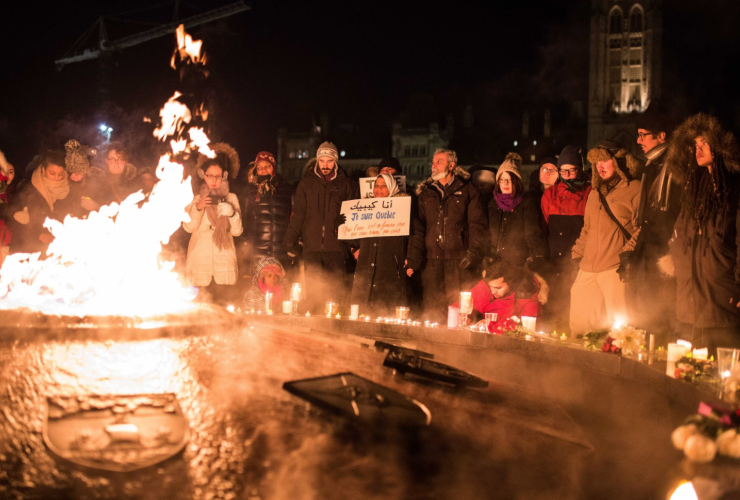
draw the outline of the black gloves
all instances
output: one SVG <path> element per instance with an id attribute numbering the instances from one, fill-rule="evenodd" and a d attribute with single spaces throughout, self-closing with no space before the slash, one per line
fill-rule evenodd
<path id="1" fill-rule="evenodd" d="M 460 262 L 458 266 L 459 270 L 465 270 L 471 267 L 477 265 L 478 261 L 477 253 L 469 250 L 466 256 Z"/>
<path id="2" fill-rule="evenodd" d="M 626 251 L 619 254 L 620 264 L 617 270 L 619 276 L 621 281 L 625 283 L 632 281 L 634 278 L 634 272 L 633 265 L 631 257 L 632 257 L 633 253 L 632 251 Z"/>
<path id="3" fill-rule="evenodd" d="M 344 214 L 340 214 L 334 219 L 333 224 L 334 234 L 336 235 L 338 231 L 339 226 L 340 226 L 346 223 L 346 215 Z"/>

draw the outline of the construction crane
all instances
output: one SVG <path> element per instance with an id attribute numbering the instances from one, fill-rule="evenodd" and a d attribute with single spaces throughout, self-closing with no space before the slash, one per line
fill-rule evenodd
<path id="1" fill-rule="evenodd" d="M 163 24 L 133 35 L 109 41 L 105 24 L 106 16 L 101 16 L 75 43 L 65 55 L 54 62 L 60 72 L 65 65 L 94 59 L 98 59 L 98 100 L 103 101 L 107 97 L 108 91 L 107 76 L 110 66 L 110 57 L 114 52 L 146 42 L 166 35 L 173 34 L 179 25 L 183 24 L 186 29 L 230 16 L 251 9 L 241 0 L 240 1 L 180 20 L 177 20 L 179 8 L 179 2 L 175 1 L 175 20 L 169 23 Z M 81 47 L 97 29 L 98 35 L 98 41 L 97 48 L 80 50 Z"/>

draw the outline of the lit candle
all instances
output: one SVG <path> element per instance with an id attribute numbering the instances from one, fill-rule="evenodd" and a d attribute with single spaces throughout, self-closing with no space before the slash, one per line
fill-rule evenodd
<path id="1" fill-rule="evenodd" d="M 359 305 L 357 304 L 353 304 L 352 306 L 351 304 L 351 309 L 350 320 L 357 320 L 359 317 Z"/>
<path id="2" fill-rule="evenodd" d="M 708 351 L 707 347 L 702 349 L 694 349 L 692 355 L 693 353 L 693 358 L 697 360 L 705 360 L 705 362 L 708 358 Z"/>
<path id="3" fill-rule="evenodd" d="M 283 301 L 283 313 L 289 315 L 292 313 L 293 303 L 292 301 Z"/>
<path id="4" fill-rule="evenodd" d="M 692 343 L 688 341 L 684 340 L 677 340 L 677 344 L 686 348 L 685 349 L 684 355 L 687 352 L 691 352 L 692 348 Z"/>
<path id="5" fill-rule="evenodd" d="M 523 327 L 529 330 L 534 331 L 536 330 L 536 322 L 537 318 L 535 317 L 522 316 L 521 318 L 522 324 Z"/>
<path id="6" fill-rule="evenodd" d="M 448 316 L 447 327 L 450 329 L 457 329 L 459 321 L 460 311 L 457 307 L 449 306 L 448 309 Z"/>
<path id="7" fill-rule="evenodd" d="M 305 315 L 306 317 L 310 317 L 311 316 L 310 311 L 307 311 Z"/>
<path id="8" fill-rule="evenodd" d="M 337 318 L 335 319 L 341 319 L 341 316 L 338 312 L 335 317 Z"/>
<path id="9" fill-rule="evenodd" d="M 370 316 L 365 316 L 365 322 L 369 322 L 371 320 Z"/>
<path id="10" fill-rule="evenodd" d="M 649 339 L 649 351 L 650 353 L 654 353 L 654 346 L 655 336 L 652 334 L 650 334 Z"/>
<path id="11" fill-rule="evenodd" d="M 230 312 L 233 313 L 235 312 L 235 307 L 232 305 L 228 305 L 226 309 Z"/>
<path id="12" fill-rule="evenodd" d="M 465 315 L 472 313 L 472 296 L 471 292 L 460 292 L 459 304 L 460 303 L 459 313 Z"/>
<path id="13" fill-rule="evenodd" d="M 270 292 L 266 292 L 265 297 L 265 306 L 266 314 L 271 315 L 272 315 L 273 312 L 272 307 L 273 294 Z"/>
<path id="14" fill-rule="evenodd" d="M 677 343 L 668 343 L 668 351 L 667 360 L 674 363 L 680 359 L 685 355 L 686 351 L 686 347 Z"/>
<path id="15" fill-rule="evenodd" d="M 299 283 L 293 283 L 291 287 L 290 298 L 290 300 L 296 302 L 300 302 L 301 298 L 301 284 Z"/>
<path id="16" fill-rule="evenodd" d="M 396 319 L 403 320 L 407 320 L 409 315 L 409 309 L 410 308 L 401 306 L 402 307 L 396 307 Z"/>
<path id="17" fill-rule="evenodd" d="M 327 301 L 325 305 L 325 312 L 328 318 L 329 317 L 330 317 L 336 314 L 337 314 L 338 304 L 331 301 Z"/>

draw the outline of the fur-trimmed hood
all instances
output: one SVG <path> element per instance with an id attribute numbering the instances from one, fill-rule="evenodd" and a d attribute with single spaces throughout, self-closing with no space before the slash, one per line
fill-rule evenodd
<path id="1" fill-rule="evenodd" d="M 538 302 L 543 305 L 547 303 L 549 298 L 549 285 L 543 277 L 537 273 L 527 272 L 521 284 L 517 287 L 516 294 L 516 298 L 531 298 L 536 292 Z"/>
<path id="2" fill-rule="evenodd" d="M 276 273 L 282 278 L 286 275 L 283 267 L 279 260 L 273 257 L 264 257 L 257 263 L 253 271 L 252 282 L 253 286 L 259 286 L 258 283 L 261 271 L 267 267 L 272 267 L 279 272 Z"/>
<path id="3" fill-rule="evenodd" d="M 467 181 L 470 179 L 471 175 L 459 165 L 456 165 L 453 169 L 453 173 L 455 176 Z M 417 196 L 435 180 L 431 176 L 430 175 L 427 180 L 417 186 L 416 191 Z"/>
<path id="4" fill-rule="evenodd" d="M 587 159 L 592 165 L 592 176 L 591 183 L 593 189 L 598 190 L 605 184 L 598 172 L 597 165 L 599 162 L 611 160 L 618 176 L 629 184 L 632 180 L 640 178 L 644 163 L 639 160 L 627 152 L 619 143 L 607 141 L 601 141 L 587 153 Z"/>
<path id="5" fill-rule="evenodd" d="M 213 144 L 211 148 L 216 154 L 216 158 L 219 163 L 228 174 L 228 179 L 236 179 L 240 169 L 240 160 L 237 152 L 230 144 L 221 142 Z M 200 171 L 203 163 L 209 159 L 206 155 L 199 154 L 196 165 L 196 169 Z"/>
<path id="6" fill-rule="evenodd" d="M 686 119 L 673 133 L 666 155 L 666 162 L 668 170 L 679 185 L 683 186 L 686 181 L 686 175 L 695 153 L 695 139 L 701 135 L 709 144 L 713 155 L 721 155 L 724 161 L 725 166 L 730 173 L 735 174 L 740 173 L 740 151 L 737 140 L 733 134 L 723 129 L 716 117 L 704 113 L 700 113 Z"/>

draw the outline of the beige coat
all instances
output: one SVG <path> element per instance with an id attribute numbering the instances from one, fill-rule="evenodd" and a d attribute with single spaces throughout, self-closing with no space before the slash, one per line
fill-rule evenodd
<path id="1" fill-rule="evenodd" d="M 633 235 L 632 240 L 627 241 L 621 230 L 602 207 L 598 190 L 594 189 L 589 193 L 585 210 L 584 224 L 581 233 L 572 250 L 572 259 L 582 258 L 579 269 L 587 272 L 598 273 L 618 267 L 620 263 L 619 254 L 624 251 L 633 249 L 636 236 L 636 230 L 635 226 L 640 198 L 641 185 L 639 180 L 632 180 L 628 185 L 626 180 L 621 180 L 606 197 L 608 203 L 613 213 L 629 233 Z"/>
<path id="2" fill-rule="evenodd" d="M 183 224 L 183 229 L 192 234 L 189 244 L 187 256 L 186 273 L 188 281 L 193 286 L 207 286 L 213 278 L 218 285 L 234 285 L 237 280 L 237 258 L 235 249 L 219 250 L 212 239 L 213 230 L 205 210 L 199 211 L 196 206 L 201 201 L 201 195 L 196 195 L 191 203 L 186 208 L 191 220 Z M 234 207 L 234 215 L 229 218 L 231 236 L 239 236 L 242 232 L 241 213 L 237 196 L 230 192 L 226 197 L 226 202 Z"/>

